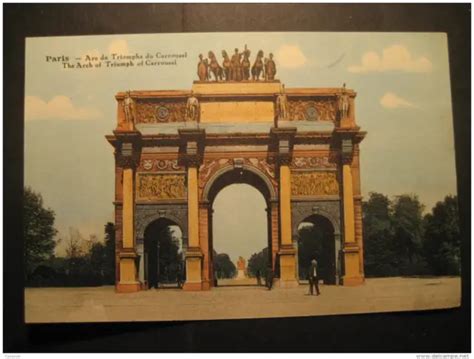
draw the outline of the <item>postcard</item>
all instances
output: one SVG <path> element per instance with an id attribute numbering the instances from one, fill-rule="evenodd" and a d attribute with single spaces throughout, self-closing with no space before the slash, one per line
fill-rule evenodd
<path id="1" fill-rule="evenodd" d="M 443 33 L 239 32 L 41 37 L 26 39 L 24 236 L 25 246 L 25 321 L 29 323 L 161 321 L 288 317 L 423 310 L 459 307 L 461 299 L 461 246 L 457 198 L 453 126 L 447 36 Z"/>

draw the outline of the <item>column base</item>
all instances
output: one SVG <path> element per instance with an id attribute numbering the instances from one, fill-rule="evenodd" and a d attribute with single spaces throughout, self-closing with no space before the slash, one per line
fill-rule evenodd
<path id="1" fill-rule="evenodd" d="M 199 291 L 203 290 L 202 269 L 202 261 L 203 255 L 199 247 L 188 247 L 185 257 L 186 263 L 186 280 L 183 286 L 183 290 L 188 291 Z"/>
<path id="2" fill-rule="evenodd" d="M 185 291 L 202 291 L 203 289 L 203 283 L 201 282 L 185 282 L 182 289 Z"/>
<path id="3" fill-rule="evenodd" d="M 360 276 L 356 277 L 343 277 L 342 280 L 343 286 L 358 286 L 364 284 L 364 277 Z"/>
<path id="4" fill-rule="evenodd" d="M 212 285 L 211 285 L 212 283 L 210 281 L 206 280 L 202 282 L 202 290 L 208 291 L 206 290 L 211 290 Z"/>
<path id="5" fill-rule="evenodd" d="M 142 286 L 140 282 L 126 282 L 120 283 L 120 282 L 116 284 L 115 291 L 118 293 L 128 293 L 137 292 L 141 290 Z"/>
<path id="6" fill-rule="evenodd" d="M 297 285 L 296 274 L 296 251 L 292 245 L 282 245 L 280 249 L 279 255 L 280 261 L 280 282 L 282 283 L 282 287 L 287 287 L 291 286 L 293 282 Z"/>

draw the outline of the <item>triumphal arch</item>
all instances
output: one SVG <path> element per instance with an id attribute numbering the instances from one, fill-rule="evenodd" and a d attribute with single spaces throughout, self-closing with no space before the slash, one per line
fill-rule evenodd
<path id="1" fill-rule="evenodd" d="M 345 285 L 358 285 L 364 283 L 359 153 L 359 144 L 364 137 L 355 120 L 355 92 L 345 87 L 335 88 L 286 88 L 275 76 L 276 69 L 272 57 L 258 68 L 258 60 L 263 64 L 263 52 L 258 53 L 254 66 L 250 70 L 247 49 L 242 60 L 235 60 L 236 53 L 227 65 L 220 66 L 211 51 L 207 60 L 201 59 L 198 65 L 198 79 L 188 90 L 130 91 L 117 93 L 117 127 L 107 139 L 115 149 L 116 290 L 120 292 L 131 292 L 147 288 L 147 273 L 144 262 L 146 251 L 145 235 L 147 228 L 157 221 L 163 220 L 179 226 L 183 236 L 185 259 L 185 290 L 207 290 L 213 287 L 213 267 L 212 204 L 220 190 L 233 183 L 248 183 L 263 193 L 267 206 L 269 259 L 280 287 L 290 287 L 298 284 L 298 247 L 296 241 L 299 224 L 311 218 L 321 218 L 329 227 L 330 243 L 328 257 L 330 282 Z"/>

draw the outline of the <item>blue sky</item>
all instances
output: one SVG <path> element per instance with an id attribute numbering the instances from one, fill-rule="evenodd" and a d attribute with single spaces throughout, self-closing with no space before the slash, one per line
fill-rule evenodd
<path id="1" fill-rule="evenodd" d="M 361 175 L 363 196 L 374 190 L 391 196 L 404 193 L 416 193 L 429 209 L 446 195 L 456 193 L 453 134 L 447 38 L 443 33 L 198 33 L 194 34 L 163 34 L 33 38 L 27 38 L 25 100 L 25 184 L 42 193 L 46 205 L 56 211 L 56 224 L 62 236 L 66 235 L 70 226 L 78 228 L 85 237 L 96 233 L 101 239 L 104 224 L 113 219 L 113 187 L 114 173 L 113 150 L 103 137 L 114 129 L 116 105 L 114 95 L 123 90 L 189 89 L 196 78 L 197 55 L 213 50 L 218 55 L 224 48 L 230 54 L 235 46 L 242 49 L 246 43 L 252 52 L 251 62 L 259 49 L 274 54 L 277 67 L 277 77 L 287 87 L 340 87 L 344 82 L 357 92 L 356 105 L 356 121 L 368 135 L 361 145 Z M 71 58 L 114 53 L 129 54 L 146 53 L 187 53 L 187 57 L 178 59 L 177 66 L 121 68 L 63 69 L 60 63 L 47 61 L 45 57 L 66 55 Z M 264 241 L 256 240 L 266 228 L 265 217 L 239 218 L 240 228 L 255 228 L 251 232 L 238 232 L 238 225 L 226 241 L 219 239 L 236 218 L 217 214 L 215 243 L 218 251 L 230 251 L 233 258 L 250 255 L 265 245 Z M 258 207 L 261 200 L 250 188 L 234 186 L 223 191 L 216 200 L 216 208 L 236 207 L 234 213 L 244 213 L 249 200 Z M 245 193 L 247 201 L 238 201 L 238 193 Z"/>

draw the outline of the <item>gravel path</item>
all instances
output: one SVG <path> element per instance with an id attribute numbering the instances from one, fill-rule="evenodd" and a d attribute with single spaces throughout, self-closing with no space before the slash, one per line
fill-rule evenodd
<path id="1" fill-rule="evenodd" d="M 145 321 L 198 320 L 244 318 L 261 318 L 291 316 L 302 316 L 419 310 L 456 307 L 460 305 L 461 281 L 459 277 L 414 278 L 397 278 L 367 279 L 364 285 L 356 287 L 330 286 L 320 285 L 321 296 L 308 296 L 308 287 L 304 285 L 289 289 L 276 288 L 269 292 L 263 287 L 249 286 L 224 286 L 201 292 L 186 292 L 176 289 L 150 290 L 127 294 L 116 294 L 112 286 L 77 288 L 25 288 L 25 321 L 29 323 L 52 322 Z"/>

